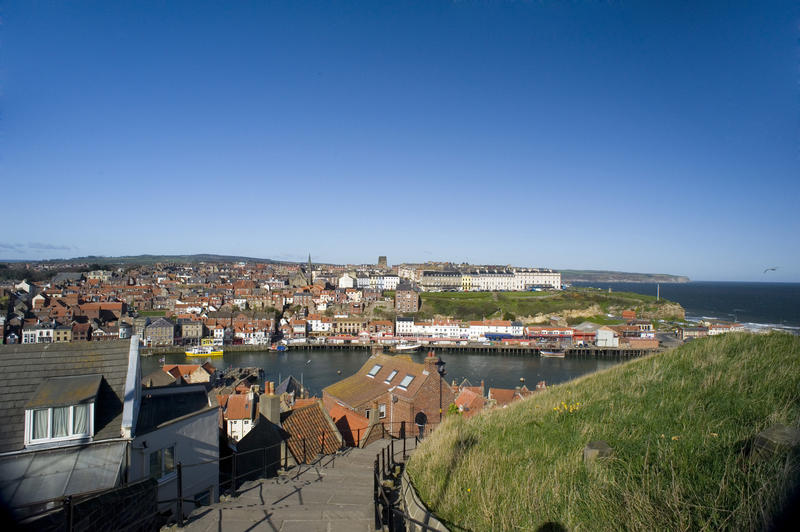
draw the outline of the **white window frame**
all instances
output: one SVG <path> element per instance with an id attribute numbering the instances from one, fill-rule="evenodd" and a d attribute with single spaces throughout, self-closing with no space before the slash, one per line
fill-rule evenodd
<path id="1" fill-rule="evenodd" d="M 367 376 L 373 379 L 382 368 L 382 365 L 378 364 L 375 364 L 368 373 Z"/>
<path id="2" fill-rule="evenodd" d="M 386 416 L 386 404 L 379 404 L 378 407 L 379 415 L 379 419 L 384 419 Z"/>
<path id="3" fill-rule="evenodd" d="M 384 381 L 385 384 L 390 384 L 393 378 L 397 375 L 398 371 L 396 370 L 392 370 L 392 371 L 387 377 Z"/>
<path id="4" fill-rule="evenodd" d="M 48 437 L 34 439 L 33 434 L 34 426 L 33 417 L 34 411 L 47 411 L 48 420 L 47 433 L 51 436 L 53 428 L 53 409 L 62 407 L 48 407 L 25 409 L 25 436 L 24 440 L 25 446 L 54 442 L 70 441 L 75 440 L 88 439 L 92 437 L 94 433 L 94 402 L 78 405 L 62 405 L 69 407 L 68 429 L 70 433 L 66 436 L 58 437 L 46 436 Z M 83 433 L 72 433 L 74 429 L 74 411 L 76 406 L 83 406 L 87 406 L 87 431 Z"/>

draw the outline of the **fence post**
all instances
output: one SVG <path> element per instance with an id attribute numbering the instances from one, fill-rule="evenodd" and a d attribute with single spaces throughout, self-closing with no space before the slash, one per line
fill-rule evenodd
<path id="1" fill-rule="evenodd" d="M 182 528 L 184 523 L 183 516 L 183 508 L 182 485 L 182 463 L 178 461 L 177 468 L 177 500 L 178 526 Z"/>
<path id="2" fill-rule="evenodd" d="M 73 532 L 74 509 L 73 498 L 70 494 L 64 501 L 65 505 L 67 526 L 67 532 Z"/>
<path id="3" fill-rule="evenodd" d="M 288 458 L 289 452 L 288 445 L 288 441 L 289 440 L 285 439 L 283 440 L 284 446 L 284 470 L 288 470 Z"/>
<path id="4" fill-rule="evenodd" d="M 264 453 L 263 457 L 264 465 L 264 477 L 266 480 L 268 473 L 267 467 L 268 457 L 268 447 L 264 447 Z"/>
<path id="5" fill-rule="evenodd" d="M 307 463 L 306 448 L 306 439 L 304 438 L 302 438 L 303 456 L 303 462 L 304 464 Z"/>
<path id="6" fill-rule="evenodd" d="M 385 437 L 385 426 L 383 422 L 381 422 L 382 430 L 382 439 L 386 438 Z"/>
<path id="7" fill-rule="evenodd" d="M 321 445 L 320 454 L 322 455 L 326 454 L 325 451 L 324 442 L 325 444 L 325 433 L 324 431 L 322 432 Z"/>

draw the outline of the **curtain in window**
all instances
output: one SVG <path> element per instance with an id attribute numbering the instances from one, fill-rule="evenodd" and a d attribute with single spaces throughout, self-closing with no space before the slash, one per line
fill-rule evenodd
<path id="1" fill-rule="evenodd" d="M 69 435 L 69 415 L 70 407 L 57 407 L 52 409 L 53 411 L 53 437 L 61 437 Z"/>
<path id="2" fill-rule="evenodd" d="M 88 405 L 84 404 L 74 406 L 73 417 L 73 434 L 88 434 Z"/>
<path id="3" fill-rule="evenodd" d="M 46 408 L 42 410 L 33 410 L 33 439 L 49 438 L 48 429 L 48 416 L 49 412 Z"/>

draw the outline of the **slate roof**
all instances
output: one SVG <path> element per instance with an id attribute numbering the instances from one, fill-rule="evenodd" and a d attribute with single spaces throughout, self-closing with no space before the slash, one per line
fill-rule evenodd
<path id="1" fill-rule="evenodd" d="M 276 387 L 275 391 L 275 395 L 280 395 L 284 393 L 293 393 L 297 396 L 299 396 L 302 389 L 302 385 L 297 379 L 292 376 L 290 376 L 285 379 Z"/>
<path id="2" fill-rule="evenodd" d="M 413 398 L 429 376 L 439 378 L 435 370 L 424 376 L 425 366 L 414 362 L 408 357 L 403 355 L 392 356 L 383 354 L 375 354 L 370 357 L 357 373 L 325 388 L 324 392 L 352 408 L 356 408 L 386 393 L 390 388 L 394 387 L 393 394 L 402 398 Z M 398 386 L 407 375 L 411 375 L 415 377 L 405 390 Z M 373 377 L 367 375 L 376 364 L 382 366 Z M 388 384 L 384 382 L 395 369 L 397 373 Z"/>
<path id="3" fill-rule="evenodd" d="M 103 376 L 100 386 L 95 409 L 95 440 L 120 437 L 121 429 L 125 382 L 127 374 L 130 339 L 121 341 L 0 345 L 0 373 L 5 381 L 0 390 L 0 452 L 20 450 L 24 448 L 24 417 L 25 405 L 33 398 L 40 383 L 47 378 L 98 374 Z"/>
<path id="4" fill-rule="evenodd" d="M 187 415 L 210 409 L 207 393 L 202 385 L 196 385 L 192 391 L 186 392 L 187 387 L 175 388 L 167 388 L 175 393 L 159 395 L 149 395 L 155 389 L 143 390 L 141 404 L 137 421 L 136 432 L 138 436 L 151 431 L 163 424 Z"/>

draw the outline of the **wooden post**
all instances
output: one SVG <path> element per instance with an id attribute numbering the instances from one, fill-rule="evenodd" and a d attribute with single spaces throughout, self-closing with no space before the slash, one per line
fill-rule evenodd
<path id="1" fill-rule="evenodd" d="M 302 439 L 303 455 L 303 462 L 304 464 L 307 463 L 306 448 L 306 439 L 304 438 Z"/>
<path id="2" fill-rule="evenodd" d="M 236 491 L 237 477 L 237 453 L 233 452 L 232 467 L 232 490 L 235 494 Z"/>

